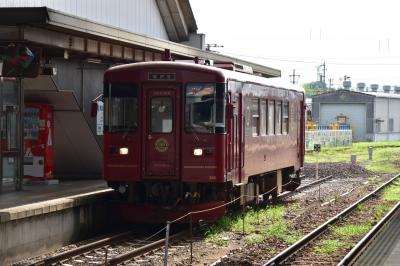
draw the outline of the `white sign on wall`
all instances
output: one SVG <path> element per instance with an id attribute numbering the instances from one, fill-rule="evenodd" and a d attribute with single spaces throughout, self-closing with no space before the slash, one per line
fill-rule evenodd
<path id="1" fill-rule="evenodd" d="M 103 135 L 104 123 L 104 111 L 103 113 L 104 107 L 104 103 L 101 101 L 97 101 L 97 107 L 96 124 L 96 134 L 99 135 Z"/>

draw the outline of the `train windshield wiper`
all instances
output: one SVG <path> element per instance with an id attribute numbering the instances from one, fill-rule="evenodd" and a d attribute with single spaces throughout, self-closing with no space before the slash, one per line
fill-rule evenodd
<path id="1" fill-rule="evenodd" d="M 135 129 L 136 129 L 136 125 L 135 124 L 131 124 L 127 126 L 122 136 L 123 139 L 125 139 L 129 132 Z"/>

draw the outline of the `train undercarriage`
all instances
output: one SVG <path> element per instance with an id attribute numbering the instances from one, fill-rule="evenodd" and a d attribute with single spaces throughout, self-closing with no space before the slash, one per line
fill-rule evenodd
<path id="1" fill-rule="evenodd" d="M 235 185 L 231 182 L 221 183 L 186 183 L 178 181 L 152 180 L 137 182 L 126 183 L 118 182 L 109 182 L 109 185 L 115 189 L 117 196 L 114 209 L 116 213 L 122 220 L 127 222 L 150 223 L 163 223 L 169 220 L 174 220 L 191 212 L 195 212 L 193 221 L 198 221 L 200 220 L 210 222 L 214 221 L 223 215 L 227 209 L 245 204 L 249 204 L 258 200 L 267 200 L 271 197 L 273 199 L 280 193 L 284 191 L 291 191 L 297 188 L 300 184 L 299 171 L 295 171 L 292 167 L 276 171 L 248 177 L 248 183 Z M 187 217 L 177 222 L 186 223 L 190 220 L 188 215 Z"/>

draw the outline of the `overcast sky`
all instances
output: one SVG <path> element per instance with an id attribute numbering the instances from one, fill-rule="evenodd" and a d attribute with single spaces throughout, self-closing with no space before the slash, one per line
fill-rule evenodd
<path id="1" fill-rule="evenodd" d="M 317 80 L 317 66 L 322 64 L 325 59 L 327 68 L 326 81 L 332 78 L 335 85 L 341 83 L 344 75 L 350 76 L 354 87 L 357 82 L 376 83 L 383 85 L 400 85 L 400 1 L 389 0 L 234 0 L 190 0 L 200 33 L 206 33 L 206 43 L 217 43 L 225 48 L 214 48 L 219 52 L 280 69 L 283 77 L 288 79 L 293 70 L 301 76 L 299 82 L 303 83 Z"/>

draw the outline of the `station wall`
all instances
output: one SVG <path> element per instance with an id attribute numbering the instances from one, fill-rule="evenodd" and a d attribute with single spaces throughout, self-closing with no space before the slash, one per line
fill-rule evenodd
<path id="1" fill-rule="evenodd" d="M 55 167 L 54 172 L 56 177 L 61 179 L 70 178 L 101 178 L 103 169 L 102 156 L 102 137 L 96 135 L 96 128 L 95 119 L 91 117 L 90 113 L 91 109 L 91 101 L 103 92 L 103 74 L 109 65 L 88 63 L 80 60 L 68 59 L 53 59 L 51 63 L 57 70 L 57 75 L 49 77 L 41 76 L 33 80 L 25 79 L 24 87 L 25 93 L 25 102 L 30 103 L 42 103 L 54 105 L 54 154 Z M 43 83 L 43 79 L 48 81 Z M 42 82 L 38 82 L 41 78 Z"/>

